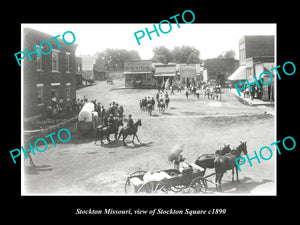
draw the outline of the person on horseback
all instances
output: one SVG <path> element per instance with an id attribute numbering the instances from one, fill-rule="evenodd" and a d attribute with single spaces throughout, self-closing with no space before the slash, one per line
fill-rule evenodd
<path id="1" fill-rule="evenodd" d="M 156 97 L 156 101 L 159 101 L 159 92 L 157 92 Z"/>
<path id="2" fill-rule="evenodd" d="M 166 98 L 170 97 L 169 96 L 167 91 L 166 90 L 165 97 Z"/>
<path id="3" fill-rule="evenodd" d="M 124 109 L 122 105 L 120 105 L 119 110 L 119 118 L 122 118 L 123 117 Z"/>
<path id="4" fill-rule="evenodd" d="M 134 123 L 132 117 L 131 113 L 130 115 L 129 113 L 127 127 L 129 128 L 133 128 Z"/>
<path id="5" fill-rule="evenodd" d="M 113 128 L 114 123 L 115 121 L 113 115 L 114 114 L 109 114 L 109 116 L 107 126 L 109 128 Z"/>
<path id="6" fill-rule="evenodd" d="M 150 96 L 148 96 L 147 103 L 148 104 L 152 104 L 152 102 Z"/>

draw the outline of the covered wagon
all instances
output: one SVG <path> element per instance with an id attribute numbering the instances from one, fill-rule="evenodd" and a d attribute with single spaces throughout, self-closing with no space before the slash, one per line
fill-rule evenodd
<path id="1" fill-rule="evenodd" d="M 95 110 L 95 107 L 93 103 L 89 102 L 84 105 L 79 113 L 78 118 L 77 124 L 76 124 L 78 135 L 80 138 L 81 134 L 93 131 L 93 133 L 98 125 L 98 114 Z"/>

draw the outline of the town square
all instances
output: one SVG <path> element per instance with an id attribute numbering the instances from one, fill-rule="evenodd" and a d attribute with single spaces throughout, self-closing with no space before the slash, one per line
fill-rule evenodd
<path id="1" fill-rule="evenodd" d="M 236 42 L 237 50 L 227 51 L 213 57 L 201 59 L 201 49 L 179 43 L 174 48 L 161 46 L 153 47 L 153 57 L 143 58 L 139 56 L 138 50 L 110 49 L 95 51 L 95 55 L 79 55 L 76 48 L 80 46 L 80 37 L 74 28 L 77 42 L 71 45 L 65 45 L 61 39 L 55 39 L 61 45 L 61 49 L 55 49 L 54 44 L 51 54 L 38 57 L 32 54 L 32 61 L 27 57 L 22 60 L 23 72 L 23 147 L 29 149 L 27 143 L 64 128 L 70 130 L 71 138 L 67 143 L 56 142 L 55 146 L 49 141 L 47 151 L 39 152 L 27 159 L 22 156 L 22 195 L 107 195 L 148 194 L 149 188 L 154 183 L 149 180 L 149 186 L 145 186 L 145 175 L 163 173 L 167 176 L 155 181 L 155 189 L 149 194 L 180 195 L 196 194 L 201 195 L 276 195 L 276 153 L 272 159 L 260 164 L 253 160 L 251 166 L 244 164 L 241 172 L 233 174 L 236 166 L 226 168 L 219 184 L 214 177 L 221 157 L 236 158 L 235 154 L 247 154 L 252 158 L 254 151 L 275 141 L 276 113 L 276 76 L 270 69 L 275 67 L 274 35 L 261 35 L 258 30 L 256 35 L 240 35 Z M 41 40 L 51 40 L 51 35 L 31 28 L 24 28 L 24 49 L 38 50 Z M 234 84 L 247 80 L 253 85 L 238 92 Z M 166 181 L 189 177 L 188 173 L 195 174 L 190 180 L 172 185 Z M 204 154 L 213 163 L 212 167 L 197 162 Z M 170 155 L 176 146 L 181 146 L 174 160 Z M 257 78 L 269 86 L 260 85 L 254 84 Z M 269 71 L 267 76 L 258 77 L 264 71 Z M 132 194 L 128 192 L 129 185 L 134 186 Z M 226 146 L 230 147 L 228 152 L 222 153 Z M 179 167 L 184 162 L 189 169 Z M 273 75 L 271 82 L 269 74 Z M 238 150 L 243 145 L 243 151 Z M 201 186 L 200 190 L 195 187 Z"/>

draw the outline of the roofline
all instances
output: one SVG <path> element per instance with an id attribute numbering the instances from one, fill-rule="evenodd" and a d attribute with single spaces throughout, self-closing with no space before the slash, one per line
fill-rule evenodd
<path id="1" fill-rule="evenodd" d="M 147 60 L 141 59 L 143 60 L 126 60 L 123 62 L 135 62 L 144 61 L 148 61 L 152 62 L 152 60 L 150 59 L 145 59 Z"/>
<path id="2" fill-rule="evenodd" d="M 26 34 L 30 34 L 29 35 L 33 33 L 34 34 L 36 34 L 48 37 L 49 39 L 54 37 L 56 37 L 49 34 L 43 32 L 29 27 L 24 27 L 23 29 L 24 33 L 29 32 Z M 75 48 L 79 45 L 75 43 L 74 43 L 70 45 L 65 45 L 71 47 Z M 63 43 L 65 44 L 62 38 L 60 37 L 57 38 L 57 40 L 61 43 L 59 44 Z M 52 45 L 52 47 L 55 49 L 59 49 L 57 48 L 56 47 Z M 49 40 L 44 40 L 47 41 Z"/>

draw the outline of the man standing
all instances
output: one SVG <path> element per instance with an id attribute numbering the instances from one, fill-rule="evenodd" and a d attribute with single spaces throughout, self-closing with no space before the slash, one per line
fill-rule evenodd
<path id="1" fill-rule="evenodd" d="M 152 96 L 151 103 L 153 105 L 153 109 L 154 111 L 155 101 L 154 96 L 153 98 Z"/>
<path id="2" fill-rule="evenodd" d="M 172 84 L 170 87 L 171 92 L 170 95 L 174 95 L 174 86 Z"/>
<path id="3" fill-rule="evenodd" d="M 157 92 L 156 97 L 156 101 L 159 101 L 159 98 L 160 94 L 161 93 Z"/>
<path id="4" fill-rule="evenodd" d="M 189 96 L 188 90 L 187 88 L 185 93 L 186 97 L 187 101 L 188 99 L 188 94 Z"/>

